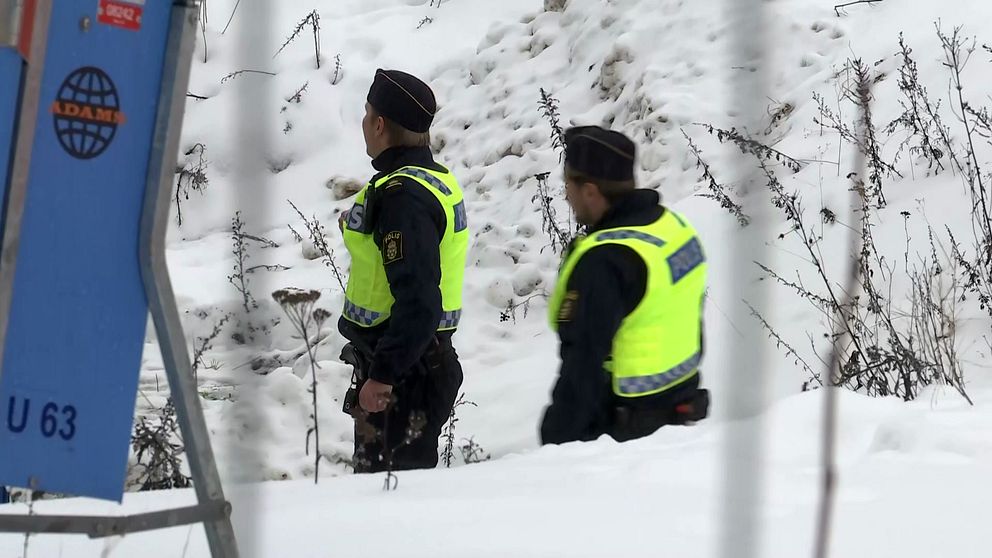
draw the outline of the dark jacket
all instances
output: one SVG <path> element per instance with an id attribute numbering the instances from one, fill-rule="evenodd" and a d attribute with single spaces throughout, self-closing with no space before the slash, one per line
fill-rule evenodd
<path id="1" fill-rule="evenodd" d="M 369 378 L 392 385 L 400 381 L 414 366 L 434 340 L 437 327 L 442 315 L 442 303 L 439 285 L 441 276 L 439 245 L 446 226 L 444 210 L 435 196 L 420 184 L 406 177 L 399 177 L 403 184 L 378 188 L 372 207 L 366 213 L 373 221 L 373 240 L 382 251 L 382 238 L 389 233 L 399 233 L 401 257 L 385 265 L 385 273 L 395 300 L 389 320 L 372 328 L 360 327 L 342 317 L 339 321 L 339 332 L 358 346 L 373 349 Z M 445 172 L 444 168 L 435 162 L 428 148 L 392 147 L 380 154 L 372 163 L 378 172 L 371 180 L 371 184 L 402 167 L 411 165 Z M 450 341 L 451 331 L 437 334 L 444 342 Z"/>
<path id="2" fill-rule="evenodd" d="M 632 249 L 622 245 L 608 244 L 593 248 L 584 254 L 572 271 L 566 289 L 577 293 L 567 321 L 559 321 L 561 370 L 552 394 L 552 402 L 546 411 L 540 429 L 542 443 L 562 443 L 579 440 L 591 440 L 610 432 L 618 404 L 648 408 L 671 407 L 692 395 L 698 387 L 698 376 L 669 391 L 649 396 L 621 400 L 613 394 L 610 377 L 601 366 L 611 352 L 613 339 L 624 318 L 632 312 L 644 297 L 647 281 L 647 268 L 641 257 Z M 610 228 L 647 225 L 659 219 L 665 210 L 657 193 L 651 190 L 636 190 L 617 201 L 598 223 L 589 229 L 589 233 Z"/>

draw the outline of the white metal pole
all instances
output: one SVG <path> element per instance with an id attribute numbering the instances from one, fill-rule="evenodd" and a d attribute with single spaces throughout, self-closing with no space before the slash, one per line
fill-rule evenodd
<path id="1" fill-rule="evenodd" d="M 253 73 L 238 77 L 238 82 L 233 84 L 238 90 L 233 109 L 234 122 L 232 142 L 238 145 L 239 159 L 236 163 L 235 206 L 231 208 L 231 215 L 240 210 L 246 227 L 261 231 L 272 222 L 271 209 L 278 203 L 286 203 L 282 197 L 277 199 L 272 191 L 270 163 L 273 159 L 272 138 L 276 132 L 275 119 L 279 109 L 274 89 L 275 77 Z M 276 3 L 272 0 L 256 0 L 238 4 L 228 33 L 237 33 L 237 69 L 272 70 L 273 56 L 277 49 L 274 32 Z M 230 471 L 240 482 L 238 505 L 234 517 L 235 525 L 246 556 L 264 557 L 262 534 L 265 527 L 262 513 L 265 508 L 260 484 L 252 482 L 245 475 L 256 475 L 257 471 Z M 263 448 L 249 442 L 237 442 L 232 438 L 230 466 L 241 468 L 247 463 L 265 465 L 266 455 Z M 269 302 L 274 289 L 269 274 L 259 273 L 252 277 L 252 289 L 257 300 Z M 261 418 L 266 416 L 254 390 L 244 390 L 238 403 Z M 251 344 L 258 354 L 266 349 L 259 336 Z M 256 318 L 241 310 L 242 324 Z M 246 248 L 254 251 L 254 244 Z"/>
<path id="2" fill-rule="evenodd" d="M 720 504 L 722 520 L 719 550 L 722 558 L 754 558 L 762 555 L 762 519 L 761 512 L 765 481 L 763 466 L 766 436 L 763 414 L 768 402 L 770 372 L 767 367 L 766 340 L 759 326 L 754 322 L 746 302 L 760 311 L 766 309 L 767 294 L 764 281 L 758 281 L 756 261 L 765 260 L 765 243 L 770 237 L 769 198 L 763 175 L 756 161 L 739 158 L 740 163 L 731 175 L 733 183 L 740 186 L 741 207 L 751 218 L 750 224 L 737 232 L 732 239 L 732 271 L 740 289 L 731 309 L 731 319 L 741 334 L 729 336 L 730 352 L 723 372 L 728 379 L 725 392 L 717 395 L 717 402 L 726 409 L 725 416 L 730 420 L 723 443 L 722 500 Z M 766 55 L 767 30 L 764 0 L 726 0 L 725 6 L 731 37 L 729 99 L 735 119 L 734 126 L 751 134 L 762 128 L 759 124 L 764 117 L 768 96 L 767 78 L 770 60 Z"/>

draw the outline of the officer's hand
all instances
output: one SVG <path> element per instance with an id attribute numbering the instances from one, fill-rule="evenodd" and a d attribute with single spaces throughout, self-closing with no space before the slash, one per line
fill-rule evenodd
<path id="1" fill-rule="evenodd" d="M 391 400 L 392 394 L 392 386 L 370 379 L 364 383 L 359 394 L 359 401 L 361 408 L 370 413 L 376 413 L 385 410 Z"/>
<path id="2" fill-rule="evenodd" d="M 339 231 L 343 232 L 349 216 L 350 210 L 343 210 L 339 215 L 338 219 Z"/>

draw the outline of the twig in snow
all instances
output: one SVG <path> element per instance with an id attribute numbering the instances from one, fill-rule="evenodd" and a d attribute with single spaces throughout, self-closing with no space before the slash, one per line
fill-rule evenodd
<path id="1" fill-rule="evenodd" d="M 222 29 L 222 34 L 225 34 L 229 27 L 235 15 L 240 4 L 241 0 L 237 0 L 229 18 L 223 30 Z"/>
<path id="2" fill-rule="evenodd" d="M 236 258 L 234 265 L 233 272 L 228 278 L 229 282 L 235 287 L 242 296 L 243 307 L 247 316 L 250 312 L 252 308 L 258 308 L 258 304 L 251 294 L 245 269 L 245 263 L 249 257 L 247 244 L 245 240 L 246 235 L 243 230 L 244 224 L 240 217 L 240 211 L 237 211 L 232 221 L 232 230 L 233 248 L 232 252 Z"/>
<path id="3" fill-rule="evenodd" d="M 300 217 L 304 222 L 309 234 L 311 240 L 318 251 L 322 254 L 325 265 L 331 269 L 332 273 L 339 284 L 342 292 L 346 290 L 344 278 L 334 256 L 334 251 L 327 244 L 323 226 L 315 217 L 311 220 L 306 218 L 302 212 L 295 205 L 292 201 L 287 200 Z"/>
<path id="4" fill-rule="evenodd" d="M 270 248 L 278 248 L 281 246 L 279 244 L 271 240 L 266 238 L 245 233 L 243 236 L 247 239 L 253 240 L 260 243 L 265 247 Z"/>
<path id="5" fill-rule="evenodd" d="M 706 123 L 694 123 L 694 125 L 704 127 L 711 135 L 715 135 L 720 142 L 730 141 L 737 145 L 743 154 L 751 154 L 760 160 L 766 161 L 772 159 L 781 163 L 794 172 L 799 172 L 804 167 L 803 163 L 773 148 L 763 144 L 742 133 L 735 128 L 728 130 L 722 129 Z"/>
<path id="6" fill-rule="evenodd" d="M 554 149 L 559 150 L 559 160 L 564 156 L 564 150 L 565 146 L 564 133 L 560 124 L 560 117 L 558 109 L 558 100 L 542 88 L 540 88 L 540 98 L 539 105 L 543 114 L 550 124 L 551 132 L 552 145 Z"/>
<path id="7" fill-rule="evenodd" d="M 225 324 L 231 317 L 230 313 L 225 313 L 217 322 L 212 330 L 206 337 L 197 339 L 199 342 L 194 351 L 192 365 L 192 372 L 195 382 L 198 375 L 198 370 L 201 365 L 206 367 L 203 358 L 204 354 L 212 348 L 213 342 L 220 334 Z"/>
<path id="8" fill-rule="evenodd" d="M 240 76 L 241 75 L 247 73 L 260 74 L 270 76 L 275 76 L 275 73 L 266 71 L 250 69 L 243 69 L 231 73 L 225 76 L 221 80 L 221 84 L 223 84 L 230 80 Z"/>
<path id="9" fill-rule="evenodd" d="M 840 9 L 850 6 L 858 4 L 872 4 L 881 2 L 883 0 L 855 0 L 853 1 L 836 5 L 834 6 L 835 14 L 840 18 Z"/>
<path id="10" fill-rule="evenodd" d="M 331 81 L 331 85 L 335 85 L 338 83 L 341 76 L 342 65 L 341 62 L 341 56 L 339 52 L 335 57 L 335 64 L 334 73 Z"/>
<path id="11" fill-rule="evenodd" d="M 298 23 L 294 30 L 284 43 L 273 56 L 274 59 L 277 56 L 292 42 L 296 39 L 308 24 L 311 28 L 313 36 L 316 62 L 317 69 L 320 69 L 320 37 L 319 39 L 320 26 L 319 22 L 320 16 L 316 9 L 314 9 Z"/>
<path id="12" fill-rule="evenodd" d="M 441 460 L 447 468 L 450 468 L 454 458 L 455 438 L 454 433 L 456 424 L 459 420 L 456 415 L 456 410 L 463 405 L 468 405 L 478 407 L 477 403 L 465 399 L 465 394 L 461 393 L 453 406 L 449 416 L 449 420 L 444 429 L 440 439 L 444 439 L 444 444 L 441 455 Z"/>
<path id="13" fill-rule="evenodd" d="M 724 186 L 717 181 L 713 175 L 709 165 L 703 160 L 701 151 L 684 129 L 681 131 L 688 142 L 690 150 L 696 159 L 697 163 L 697 168 L 702 169 L 702 178 L 707 181 L 707 185 L 710 191 L 710 194 L 700 194 L 701 196 L 715 200 L 720 203 L 721 207 L 729 211 L 737 220 L 740 226 L 744 227 L 748 225 L 750 221 L 750 217 L 744 213 L 741 205 L 733 200 L 726 191 Z"/>
<path id="14" fill-rule="evenodd" d="M 291 232 L 296 242 L 302 242 L 303 238 L 291 225 L 287 225 Z"/>
<path id="15" fill-rule="evenodd" d="M 247 269 L 245 273 L 253 273 L 259 269 L 263 269 L 267 271 L 284 271 L 292 268 L 279 264 L 263 264 L 261 265 L 253 266 Z"/>

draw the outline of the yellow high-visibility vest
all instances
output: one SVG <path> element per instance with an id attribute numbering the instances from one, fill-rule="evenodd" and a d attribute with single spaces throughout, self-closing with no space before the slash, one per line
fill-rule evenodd
<path id="1" fill-rule="evenodd" d="M 618 244 L 630 247 L 644 260 L 647 270 L 646 291 L 638 306 L 623 320 L 613 340 L 611 356 L 602 366 L 611 374 L 614 393 L 622 397 L 637 397 L 659 393 L 670 389 L 697 375 L 701 357 L 702 300 L 705 292 L 707 268 L 701 243 L 694 228 L 681 216 L 667 208 L 662 216 L 652 224 L 601 230 L 577 241 L 562 265 L 557 285 L 549 304 L 549 318 L 552 328 L 557 331 L 559 317 L 563 304 L 574 303 L 567 300 L 567 286 L 570 275 L 585 253 L 594 247 L 606 244 Z M 591 297 L 595 293 L 582 293 Z"/>
<path id="2" fill-rule="evenodd" d="M 351 267 L 347 286 L 343 317 L 362 327 L 374 327 L 389 318 L 394 299 L 385 273 L 383 257 L 370 232 L 362 233 L 366 211 L 365 203 L 370 189 L 385 188 L 387 183 L 401 176 L 409 178 L 419 186 L 412 186 L 406 181 L 397 187 L 424 187 L 438 199 L 445 213 L 446 227 L 439 246 L 441 274 L 440 287 L 443 313 L 437 331 L 456 329 L 460 320 L 462 309 L 462 289 L 469 237 L 463 194 L 453 174 L 409 165 L 379 179 L 373 184 L 368 184 L 357 194 L 355 203 L 348 215 L 348 222 L 343 233 L 345 245 L 351 257 Z M 383 239 L 386 251 L 397 248 L 389 244 Z"/>

